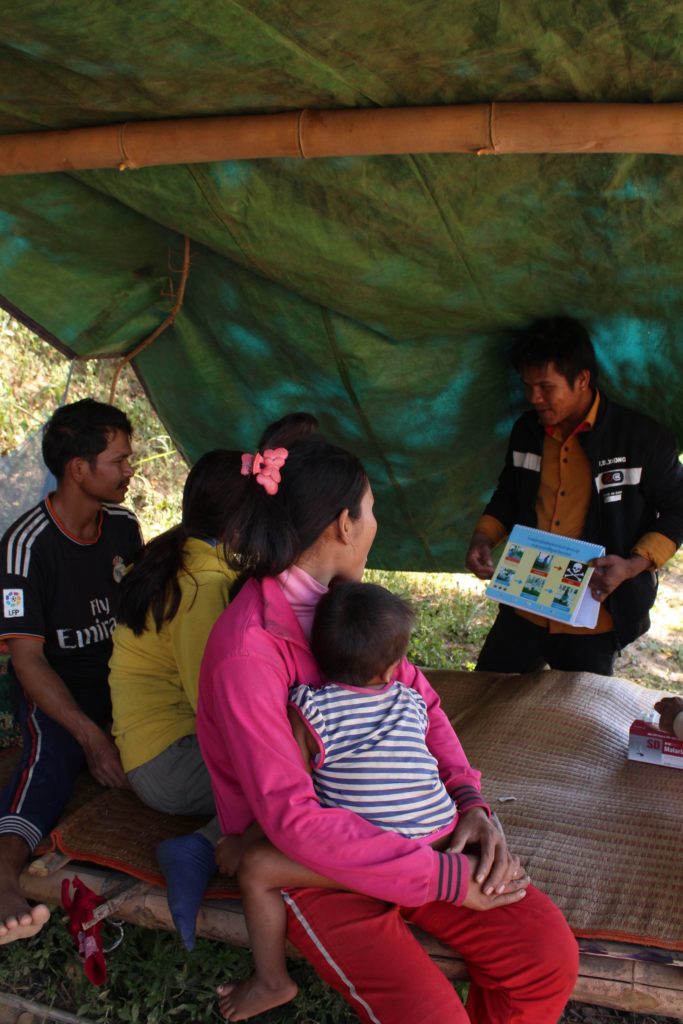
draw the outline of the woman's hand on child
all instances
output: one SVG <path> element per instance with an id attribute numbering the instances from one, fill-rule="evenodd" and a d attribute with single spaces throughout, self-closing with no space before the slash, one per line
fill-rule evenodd
<path id="1" fill-rule="evenodd" d="M 477 844 L 479 848 L 479 856 L 473 876 L 486 896 L 500 891 L 500 888 L 513 878 L 516 858 L 512 858 L 508 850 L 504 833 L 495 818 L 490 818 L 482 807 L 476 807 L 462 814 L 451 836 L 448 852 L 461 853 L 467 846 Z"/>
<path id="2" fill-rule="evenodd" d="M 529 877 L 517 858 L 511 856 L 510 861 L 511 877 L 494 891 L 490 893 L 484 892 L 480 884 L 476 881 L 475 874 L 478 863 L 475 855 L 467 855 L 470 866 L 470 879 L 464 905 L 469 909 L 484 911 L 518 902 L 524 898 L 527 886 L 531 883 Z"/>

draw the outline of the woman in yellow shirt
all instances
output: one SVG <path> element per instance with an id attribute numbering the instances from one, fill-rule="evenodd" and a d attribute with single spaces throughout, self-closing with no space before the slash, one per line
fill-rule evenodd
<path id="1" fill-rule="evenodd" d="M 124 578 L 109 674 L 113 711 L 113 731 L 126 775 L 134 791 L 150 808 L 169 813 L 214 814 L 214 804 L 209 777 L 197 743 L 195 723 L 199 670 L 209 631 L 227 604 L 235 574 L 225 562 L 221 537 L 231 498 L 230 484 L 241 458 L 238 452 L 215 450 L 202 455 L 190 472 L 184 486 L 181 523 L 148 543 L 141 551 Z"/>

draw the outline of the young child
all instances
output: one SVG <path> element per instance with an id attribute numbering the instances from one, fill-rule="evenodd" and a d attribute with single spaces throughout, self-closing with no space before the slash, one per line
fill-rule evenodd
<path id="1" fill-rule="evenodd" d="M 350 809 L 378 826 L 441 850 L 447 849 L 457 810 L 439 776 L 438 764 L 426 745 L 428 718 L 425 702 L 415 690 L 392 678 L 408 647 L 415 615 L 405 602 L 380 586 L 345 582 L 330 589 L 317 606 L 311 636 L 311 648 L 326 684 L 318 688 L 298 684 L 290 690 L 288 712 L 292 728 L 322 807 Z M 341 889 L 336 883 L 290 860 L 264 839 L 258 826 L 252 826 L 243 837 L 229 837 L 219 859 L 223 870 L 236 870 L 256 968 L 251 978 L 238 985 L 225 984 L 218 988 L 220 1012 L 228 1021 L 242 1020 L 293 999 L 298 989 L 285 968 L 286 912 L 280 889 L 305 886 Z M 509 902 L 525 895 L 521 888 Z"/>

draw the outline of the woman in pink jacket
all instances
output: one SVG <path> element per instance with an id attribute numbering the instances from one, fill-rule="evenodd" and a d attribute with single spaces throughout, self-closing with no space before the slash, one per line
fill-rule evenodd
<path id="1" fill-rule="evenodd" d="M 316 603 L 334 579 L 360 580 L 376 531 L 372 492 L 364 469 L 354 456 L 317 438 L 243 457 L 239 512 L 226 531 L 239 553 L 232 556 L 248 580 L 212 629 L 202 666 L 196 731 L 211 776 L 223 833 L 242 833 L 256 818 L 270 841 L 290 858 L 338 883 L 340 890 L 299 888 L 284 893 L 289 918 L 288 937 L 323 977 L 347 999 L 362 1020 L 377 1024 L 474 1022 L 488 1024 L 554 1024 L 574 986 L 577 970 L 577 946 L 558 908 L 530 885 L 520 901 L 516 867 L 480 793 L 479 773 L 471 767 L 435 693 L 421 672 L 404 659 L 396 676 L 423 695 L 430 716 L 427 742 L 459 813 L 449 849 L 443 853 L 382 830 L 349 811 L 320 807 L 285 711 L 291 684 L 322 682 L 307 643 Z M 465 958 L 472 982 L 465 1011 L 452 986 L 417 943 L 408 925 L 415 924 L 453 947 Z M 480 845 L 479 865 L 473 878 L 462 849 L 473 842 Z"/>

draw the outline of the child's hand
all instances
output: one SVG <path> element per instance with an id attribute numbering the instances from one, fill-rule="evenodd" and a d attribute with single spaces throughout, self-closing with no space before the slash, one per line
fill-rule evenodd
<path id="1" fill-rule="evenodd" d="M 674 733 L 674 720 L 683 710 L 683 698 L 679 697 L 665 697 L 656 702 L 654 706 L 655 710 L 659 712 L 660 716 L 659 727 L 663 730 L 672 734 Z"/>
<path id="2" fill-rule="evenodd" d="M 243 854 L 247 847 L 259 839 L 264 838 L 264 833 L 258 822 L 254 821 L 241 836 L 235 834 L 223 835 L 218 841 L 215 848 L 216 861 L 220 872 L 232 876 L 236 875 Z"/>
<path id="3" fill-rule="evenodd" d="M 224 835 L 219 839 L 215 848 L 215 855 L 218 868 L 220 873 L 232 876 L 236 875 L 237 870 L 244 848 L 244 843 L 242 835 Z"/>
<path id="4" fill-rule="evenodd" d="M 511 868 L 513 875 L 506 882 L 501 884 L 495 892 L 488 894 L 482 891 L 482 886 L 475 880 L 475 873 L 478 862 L 474 855 L 467 855 L 470 866 L 470 879 L 467 894 L 463 905 L 469 909 L 484 911 L 518 902 L 524 898 L 527 887 L 530 883 L 530 879 L 519 862 L 518 858 L 511 858 Z M 512 862 L 516 862 L 516 867 L 512 868 Z"/>

